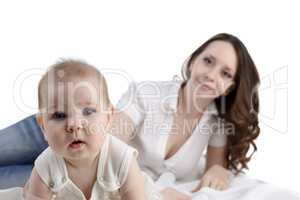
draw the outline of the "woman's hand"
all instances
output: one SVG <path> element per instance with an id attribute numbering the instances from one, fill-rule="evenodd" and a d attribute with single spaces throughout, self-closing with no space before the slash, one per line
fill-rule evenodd
<path id="1" fill-rule="evenodd" d="M 165 188 L 165 189 L 161 191 L 161 195 L 163 196 L 163 200 L 192 200 L 191 196 L 189 196 L 176 190 L 172 188 Z"/>
<path id="2" fill-rule="evenodd" d="M 224 190 L 228 188 L 229 184 L 229 171 L 223 167 L 219 165 L 213 165 L 213 166 L 209 168 L 203 176 L 202 176 L 200 184 L 193 190 L 190 192 L 196 192 L 200 190 L 200 189 L 204 187 L 208 187 L 212 188 L 216 190 Z"/>

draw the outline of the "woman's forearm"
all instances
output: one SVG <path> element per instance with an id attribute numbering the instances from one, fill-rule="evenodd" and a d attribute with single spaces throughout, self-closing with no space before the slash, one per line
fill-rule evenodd
<path id="1" fill-rule="evenodd" d="M 226 157 L 227 147 L 216 147 L 208 146 L 207 151 L 206 165 L 205 170 L 206 171 L 211 167 L 214 165 L 219 165 L 224 167 L 225 169 L 227 165 Z"/>

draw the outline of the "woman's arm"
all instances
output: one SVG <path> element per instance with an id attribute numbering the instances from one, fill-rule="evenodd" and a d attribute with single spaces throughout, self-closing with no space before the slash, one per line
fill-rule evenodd
<path id="1" fill-rule="evenodd" d="M 226 157 L 227 149 L 226 145 L 223 147 L 217 147 L 209 146 L 208 144 L 205 170 L 201 178 L 201 182 L 200 183 L 192 192 L 196 192 L 202 188 L 205 187 L 209 187 L 218 190 L 223 190 L 228 188 L 229 182 L 229 173 L 227 169 L 226 168 Z"/>
<path id="2" fill-rule="evenodd" d="M 127 143 L 135 136 L 136 127 L 138 127 L 144 120 L 145 115 L 144 102 L 140 97 L 139 92 L 140 92 L 138 88 L 140 88 L 137 83 L 132 82 L 129 86 L 128 89 L 122 96 L 118 102 L 116 106 L 116 110 L 113 115 L 113 122 L 111 128 L 111 134 L 114 135 L 123 141 Z"/>
<path id="3" fill-rule="evenodd" d="M 226 168 L 227 164 L 226 162 L 227 146 L 221 147 L 215 147 L 208 145 L 207 150 L 207 154 L 206 163 L 205 172 L 213 166 L 216 165 L 222 166 L 222 167 Z"/>

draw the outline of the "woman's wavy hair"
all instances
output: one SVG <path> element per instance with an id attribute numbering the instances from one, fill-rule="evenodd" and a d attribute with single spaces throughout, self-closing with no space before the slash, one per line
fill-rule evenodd
<path id="1" fill-rule="evenodd" d="M 230 133 L 226 130 L 227 136 L 227 168 L 235 170 L 236 174 L 237 174 L 248 168 L 247 164 L 251 159 L 254 152 L 257 151 L 257 147 L 254 141 L 259 135 L 260 131 L 258 119 L 259 105 L 258 86 L 260 82 L 259 74 L 253 61 L 248 51 L 242 42 L 236 37 L 230 34 L 225 33 L 221 33 L 214 36 L 201 45 L 199 48 L 194 51 L 184 64 L 182 68 L 182 73 L 183 79 L 187 81 L 190 77 L 190 72 L 189 68 L 196 57 L 200 55 L 209 44 L 215 41 L 222 41 L 229 42 L 234 47 L 237 57 L 237 72 L 234 78 L 235 85 L 226 96 L 221 96 L 215 99 L 216 106 L 221 120 L 226 129 L 227 125 L 232 124 L 234 125 L 234 132 Z M 253 148 L 251 155 L 248 155 L 251 145 Z"/>

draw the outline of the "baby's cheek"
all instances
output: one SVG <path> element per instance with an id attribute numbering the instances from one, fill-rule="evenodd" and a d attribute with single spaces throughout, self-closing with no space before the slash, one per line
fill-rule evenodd
<path id="1" fill-rule="evenodd" d="M 92 119 L 89 120 L 86 127 L 87 127 L 87 133 L 90 134 L 96 134 L 103 133 L 108 131 L 107 128 L 108 128 L 107 125 L 107 120 L 102 117 L 101 117 L 97 115 L 97 116 Z"/>
<path id="2" fill-rule="evenodd" d="M 88 145 L 91 151 L 94 152 L 99 152 L 104 141 L 104 135 L 97 134 L 93 134 L 95 135 L 90 136 L 88 140 L 89 140 Z"/>
<path id="3" fill-rule="evenodd" d="M 94 122 L 95 123 L 90 123 L 85 127 L 87 135 L 90 136 L 96 135 L 97 134 L 102 131 L 102 129 L 101 124 Z"/>
<path id="4" fill-rule="evenodd" d="M 65 144 L 63 139 L 58 137 L 56 137 L 48 141 L 49 145 L 56 153 L 61 154 L 63 151 L 66 145 L 67 144 Z"/>

